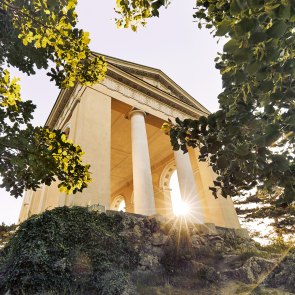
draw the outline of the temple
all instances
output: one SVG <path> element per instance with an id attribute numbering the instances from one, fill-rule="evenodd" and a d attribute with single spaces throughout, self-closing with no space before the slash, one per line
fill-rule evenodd
<path id="1" fill-rule="evenodd" d="M 56 182 L 49 186 L 43 186 L 35 191 L 26 191 L 20 214 L 20 222 L 35 214 L 60 206 L 88 206 L 99 205 L 108 210 L 119 210 L 123 209 L 127 212 L 148 215 L 159 214 L 168 217 L 174 216 L 171 195 L 170 178 L 176 169 L 182 201 L 189 205 L 191 218 L 198 224 L 212 223 L 220 227 L 240 229 L 240 224 L 231 199 L 219 196 L 216 200 L 209 189 L 216 176 L 206 162 L 199 162 L 198 157 L 199 149 L 190 149 L 187 154 L 172 150 L 169 137 L 161 129 L 162 124 L 169 119 L 174 120 L 177 116 L 181 119 L 207 116 L 210 112 L 160 70 L 111 57 L 105 57 L 108 64 L 107 75 L 102 83 L 91 86 L 83 86 L 78 83 L 72 88 L 61 91 L 45 124 L 51 128 L 63 130 L 74 143 L 80 145 L 85 153 L 82 160 L 91 165 L 92 181 L 87 189 L 74 195 L 68 195 L 60 192 Z"/>

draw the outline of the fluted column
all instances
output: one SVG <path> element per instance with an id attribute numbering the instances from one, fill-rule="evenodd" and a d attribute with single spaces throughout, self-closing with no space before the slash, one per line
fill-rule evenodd
<path id="1" fill-rule="evenodd" d="M 183 201 L 188 204 L 190 209 L 189 216 L 192 222 L 199 223 L 204 223 L 204 219 L 203 210 L 200 199 L 198 194 L 193 172 L 190 160 L 188 153 L 185 154 L 180 150 L 174 151 L 174 155 L 176 164 L 178 180 L 180 189 L 181 196 Z"/>
<path id="2" fill-rule="evenodd" d="M 134 213 L 146 215 L 150 215 L 155 214 L 155 204 L 152 180 L 150 160 L 149 154 L 147 137 L 145 123 L 145 113 L 140 110 L 134 110 L 129 113 L 129 117 L 131 120 L 131 128 L 132 150 L 133 179 L 134 197 Z"/>

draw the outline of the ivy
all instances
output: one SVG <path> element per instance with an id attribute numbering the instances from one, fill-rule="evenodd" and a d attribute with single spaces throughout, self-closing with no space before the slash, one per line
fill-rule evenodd
<path id="1" fill-rule="evenodd" d="M 10 292 L 12 294 L 104 294 L 109 295 L 122 294 L 128 282 L 128 274 L 138 264 L 138 257 L 132 246 L 120 233 L 123 229 L 122 218 L 119 214 L 111 216 L 94 212 L 90 212 L 85 208 L 70 208 L 65 207 L 47 211 L 40 215 L 34 216 L 22 223 L 8 245 L 0 254 L 0 293 Z"/>

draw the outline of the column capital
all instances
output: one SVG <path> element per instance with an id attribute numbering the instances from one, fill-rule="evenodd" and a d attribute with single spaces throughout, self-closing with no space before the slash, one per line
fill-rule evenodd
<path id="1" fill-rule="evenodd" d="M 147 115 L 147 113 L 142 110 L 134 108 L 132 110 L 128 112 L 127 117 L 128 119 L 132 119 L 131 118 L 134 114 L 139 113 L 143 115 L 145 118 Z"/>

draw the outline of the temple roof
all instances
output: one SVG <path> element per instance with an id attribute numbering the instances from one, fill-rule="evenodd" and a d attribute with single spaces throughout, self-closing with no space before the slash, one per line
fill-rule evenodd
<path id="1" fill-rule="evenodd" d="M 169 106 L 176 110 L 178 110 L 192 118 L 197 118 L 201 116 L 206 116 L 210 114 L 208 110 L 183 89 L 164 73 L 158 69 L 131 62 L 97 53 L 93 52 L 91 53 L 95 56 L 100 55 L 104 56 L 107 63 L 107 71 L 106 76 L 120 84 L 122 84 L 143 94 Z M 70 99 L 76 92 L 79 87 L 79 83 L 76 83 L 75 86 L 69 89 L 62 89 L 59 94 L 48 118 L 45 124 L 47 126 L 54 127 L 59 118 Z M 100 84 L 105 85 L 104 81 Z"/>
<path id="2" fill-rule="evenodd" d="M 153 87 L 154 87 L 186 104 L 200 111 L 204 115 L 208 115 L 210 112 L 201 104 L 194 98 L 183 89 L 163 72 L 159 69 L 131 62 L 97 53 L 92 52 L 95 55 L 100 55 L 104 56 L 108 64 L 108 70 L 107 75 L 115 79 L 118 78 L 114 70 L 118 69 L 122 71 L 126 74 L 130 75 Z"/>

